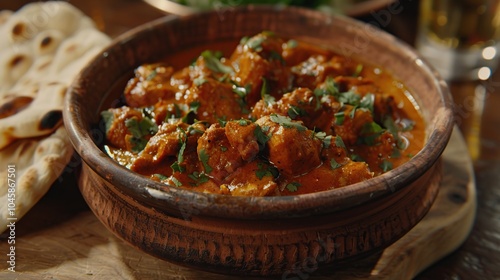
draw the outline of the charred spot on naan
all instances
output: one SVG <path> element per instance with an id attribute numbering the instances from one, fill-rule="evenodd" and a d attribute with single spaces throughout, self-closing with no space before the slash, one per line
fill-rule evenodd
<path id="1" fill-rule="evenodd" d="M 60 110 L 54 110 L 47 112 L 42 118 L 39 125 L 39 128 L 41 131 L 46 130 L 51 130 L 59 126 L 62 122 L 62 111 Z"/>
<path id="2" fill-rule="evenodd" d="M 18 96 L 6 103 L 0 106 L 0 119 L 8 117 L 17 113 L 21 111 L 27 107 L 33 101 L 33 97 L 22 96 Z"/>

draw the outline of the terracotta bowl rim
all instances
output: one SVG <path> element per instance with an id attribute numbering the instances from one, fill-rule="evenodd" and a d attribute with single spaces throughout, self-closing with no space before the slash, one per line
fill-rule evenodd
<path id="1" fill-rule="evenodd" d="M 422 175 L 436 163 L 447 144 L 453 128 L 453 101 L 446 83 L 432 67 L 421 58 L 413 48 L 385 31 L 380 31 L 375 42 L 388 41 L 400 50 L 400 58 L 417 64 L 421 72 L 422 79 L 432 79 L 436 91 L 440 93 L 439 101 L 444 105 L 438 117 L 433 119 L 434 129 L 428 136 L 427 142 L 422 150 L 401 166 L 368 180 L 341 188 L 316 193 L 291 196 L 249 197 L 237 197 L 204 193 L 171 187 L 135 173 L 118 164 L 103 152 L 94 142 L 89 132 L 90 124 L 83 123 L 75 96 L 80 91 L 85 80 L 106 58 L 106 54 L 123 47 L 138 34 L 152 31 L 155 27 L 181 20 L 203 17 L 221 11 L 207 11 L 183 17 L 169 15 L 142 25 L 131 30 L 118 37 L 83 69 L 67 91 L 63 115 L 68 134 L 72 143 L 83 162 L 118 191 L 128 195 L 141 204 L 167 212 L 188 206 L 201 211 L 204 215 L 229 218 L 252 219 L 289 218 L 329 213 L 356 206 L 391 194 L 405 187 Z M 250 6 L 227 9 L 226 13 L 273 11 L 281 12 L 284 8 L 289 13 L 301 13 L 307 17 L 312 16 L 328 20 L 337 25 L 346 25 L 358 28 L 364 28 L 369 24 L 340 15 L 327 15 L 320 12 L 296 7 Z"/>

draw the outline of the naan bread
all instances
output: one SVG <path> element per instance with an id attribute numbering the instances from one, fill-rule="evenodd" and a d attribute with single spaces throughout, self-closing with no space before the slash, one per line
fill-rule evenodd
<path id="1" fill-rule="evenodd" d="M 70 159 L 73 151 L 62 123 L 62 113 L 64 97 L 67 89 L 80 70 L 110 42 L 110 38 L 97 29 L 91 19 L 69 3 L 60 1 L 30 3 L 16 12 L 0 11 L 0 87 L 0 232 L 5 231 L 7 224 L 7 165 L 16 165 L 16 203 L 15 217 L 19 219 L 46 193 L 52 184 L 59 176 Z"/>

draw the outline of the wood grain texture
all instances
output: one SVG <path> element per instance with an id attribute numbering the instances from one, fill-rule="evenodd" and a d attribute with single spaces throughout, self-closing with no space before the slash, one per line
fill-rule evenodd
<path id="1" fill-rule="evenodd" d="M 84 211 L 47 227 L 32 228 L 31 232 L 25 232 L 16 239 L 16 273 L 4 271 L 0 272 L 0 279 L 42 279 L 46 278 L 67 279 L 242 279 L 242 277 L 220 275 L 187 268 L 158 259 L 133 248 L 117 238 L 101 224 L 90 211 Z M 431 264 L 457 248 L 467 236 L 474 220 L 476 201 L 474 179 L 470 159 L 466 156 L 466 148 L 460 134 L 455 130 L 449 145 L 443 155 L 444 178 L 436 202 L 423 220 L 406 235 L 381 253 L 376 254 L 348 266 L 336 267 L 318 272 L 314 264 L 305 259 L 297 263 L 293 271 L 278 277 L 284 279 L 329 279 L 333 277 L 343 279 L 409 279 Z M 6 252 L 7 245 L 4 239 L 0 246 L 0 252 Z M 68 208 L 76 201 L 66 201 Z M 6 263 L 2 261 L 1 268 L 5 269 Z"/>

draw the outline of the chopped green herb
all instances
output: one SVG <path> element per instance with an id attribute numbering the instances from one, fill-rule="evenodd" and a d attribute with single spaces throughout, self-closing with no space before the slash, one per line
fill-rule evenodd
<path id="1" fill-rule="evenodd" d="M 171 168 L 174 172 L 178 172 L 180 173 L 184 172 L 185 169 L 180 165 L 178 161 L 176 161 L 170 166 Z"/>
<path id="2" fill-rule="evenodd" d="M 284 116 L 275 114 L 271 114 L 270 116 L 270 120 L 286 128 L 295 128 L 300 131 L 304 131 L 308 129 L 300 123 L 295 121 L 294 121 L 287 116 Z"/>
<path id="3" fill-rule="evenodd" d="M 330 161 L 330 166 L 332 170 L 334 170 L 342 166 L 341 164 L 337 162 L 333 157 Z"/>
<path id="4" fill-rule="evenodd" d="M 223 152 L 225 152 L 229 149 L 226 147 L 221 145 L 220 148 L 220 150 Z"/>
<path id="5" fill-rule="evenodd" d="M 343 125 L 345 118 L 345 112 L 343 111 L 339 112 L 338 112 L 334 114 L 335 118 L 335 124 L 341 126 L 339 125 Z"/>
<path id="6" fill-rule="evenodd" d="M 192 173 L 187 176 L 194 181 L 194 185 L 197 186 L 201 184 L 205 183 L 209 181 L 209 177 L 203 172 L 198 172 L 196 171 Z"/>
<path id="7" fill-rule="evenodd" d="M 224 64 L 220 61 L 220 57 L 218 57 L 220 53 L 215 53 L 211 51 L 207 50 L 200 53 L 203 58 L 205 62 L 207 67 L 211 70 L 217 73 L 228 74 L 229 74 L 233 73 L 233 69 L 231 67 Z"/>
<path id="8" fill-rule="evenodd" d="M 402 150 L 406 149 L 407 145 L 406 141 L 399 136 L 399 129 L 392 117 L 388 116 L 386 116 L 383 121 L 383 124 L 387 129 L 393 136 L 396 142 L 397 148 Z"/>
<path id="9" fill-rule="evenodd" d="M 199 153 L 199 158 L 203 165 L 206 173 L 208 174 L 212 172 L 212 167 L 208 164 L 209 156 L 203 148 Z"/>
<path id="10" fill-rule="evenodd" d="M 267 126 L 262 126 L 257 125 L 254 131 L 254 135 L 257 139 L 257 141 L 259 145 L 259 149 L 262 150 L 271 137 L 266 133 L 270 131 L 268 130 L 271 129 Z"/>
<path id="11" fill-rule="evenodd" d="M 298 42 L 296 40 L 290 39 L 292 40 L 288 40 L 287 43 L 286 42 L 288 48 L 296 48 L 298 46 Z"/>
<path id="12" fill-rule="evenodd" d="M 160 181 L 164 181 L 164 180 L 168 179 L 168 177 L 162 174 L 159 174 L 157 173 L 152 176 L 154 176 L 160 180 Z"/>
<path id="13" fill-rule="evenodd" d="M 286 189 L 291 192 L 296 192 L 301 185 L 301 184 L 297 182 L 293 182 L 291 183 L 290 183 L 286 185 Z"/>
<path id="14" fill-rule="evenodd" d="M 192 118 L 196 115 L 198 110 L 200 106 L 200 102 L 198 101 L 194 101 L 189 104 L 189 108 L 187 113 L 186 114 L 182 119 L 182 122 L 187 123 L 188 123 L 192 122 Z"/>
<path id="15" fill-rule="evenodd" d="M 364 160 L 360 155 L 356 154 L 351 154 L 350 158 L 352 158 L 350 159 L 356 162 L 364 162 Z"/>
<path id="16" fill-rule="evenodd" d="M 269 106 L 275 103 L 275 99 L 274 97 L 270 95 L 270 92 L 267 81 L 265 78 L 262 78 L 261 97 L 264 101 L 266 106 Z"/>
<path id="17" fill-rule="evenodd" d="M 265 177 L 267 176 L 271 176 L 274 178 L 278 177 L 279 173 L 277 169 L 274 167 L 273 166 L 261 163 L 258 163 L 258 168 L 255 172 L 256 176 L 261 180 Z"/>
<path id="18" fill-rule="evenodd" d="M 386 172 L 393 169 L 393 165 L 390 161 L 386 160 L 385 160 L 381 163 L 380 167 L 384 173 L 385 172 Z"/>
<path id="19" fill-rule="evenodd" d="M 145 116 L 139 121 L 134 117 L 126 120 L 125 125 L 129 131 L 132 135 L 130 141 L 132 145 L 132 152 L 138 152 L 142 151 L 145 147 L 149 139 L 147 137 L 155 134 L 158 130 L 158 126 L 152 120 Z"/>
<path id="20" fill-rule="evenodd" d="M 252 122 L 250 120 L 246 119 L 240 119 L 237 121 L 240 126 L 246 126 L 251 124 Z"/>
<path id="21" fill-rule="evenodd" d="M 346 150 L 346 147 L 341 137 L 337 135 L 336 137 L 335 135 L 335 146 L 337 147 L 344 148 L 342 149 Z"/>
<path id="22" fill-rule="evenodd" d="M 176 185 L 174 186 L 181 187 L 183 185 L 178 179 L 172 176 L 171 177 L 172 182 Z"/>
<path id="23" fill-rule="evenodd" d="M 251 84 L 248 84 L 243 87 L 238 85 L 237 84 L 233 82 L 233 86 L 232 88 L 233 92 L 237 94 L 240 98 L 246 98 L 246 97 L 251 91 Z"/>
<path id="24" fill-rule="evenodd" d="M 275 60 L 280 62 L 282 64 L 280 65 L 285 65 L 285 63 L 286 63 L 284 59 L 281 55 L 281 54 L 273 50 L 270 53 L 270 60 Z"/>
<path id="25" fill-rule="evenodd" d="M 102 119 L 104 120 L 105 128 L 106 133 L 108 133 L 114 120 L 114 116 L 113 112 L 106 110 L 108 111 L 102 111 L 101 114 Z"/>
<path id="26" fill-rule="evenodd" d="M 150 81 L 154 79 L 157 75 L 157 71 L 155 68 L 152 72 L 151 70 L 151 74 L 150 72 L 149 74 L 146 78 L 146 81 Z"/>
<path id="27" fill-rule="evenodd" d="M 361 98 L 359 106 L 362 108 L 368 109 L 372 114 L 374 111 L 375 95 L 371 93 L 370 93 L 368 94 L 367 94 Z"/>
<path id="28" fill-rule="evenodd" d="M 354 73 L 353 74 L 354 77 L 358 77 L 361 73 L 363 69 L 363 65 L 362 64 L 358 64 L 356 68 Z"/>
<path id="29" fill-rule="evenodd" d="M 370 123 L 365 123 L 361 130 L 361 135 L 358 139 L 359 143 L 371 146 L 375 145 L 377 143 L 376 141 L 382 133 L 386 132 L 385 131 L 378 123 L 374 122 L 368 122 Z"/>
<path id="30" fill-rule="evenodd" d="M 360 95 L 356 93 L 351 91 L 347 91 L 347 92 L 340 93 L 337 97 L 338 101 L 342 104 L 346 104 L 350 105 L 355 106 L 359 105 L 361 99 Z"/>
<path id="31" fill-rule="evenodd" d="M 227 123 L 226 116 L 221 116 L 223 117 L 217 118 L 217 120 L 220 126 L 224 128 L 225 127 Z"/>
<path id="32" fill-rule="evenodd" d="M 329 95 L 337 97 L 340 93 L 339 86 L 331 76 L 328 76 L 325 82 L 326 90 Z"/>
<path id="33" fill-rule="evenodd" d="M 193 82 L 196 86 L 200 86 L 206 82 L 208 81 L 203 77 L 202 76 L 195 78 L 193 81 Z"/>
<path id="34" fill-rule="evenodd" d="M 263 50 L 262 45 L 266 38 L 262 36 L 255 36 L 251 38 L 250 38 L 245 42 L 245 46 L 257 52 L 259 52 Z"/>
<path id="35" fill-rule="evenodd" d="M 288 116 L 292 119 L 296 119 L 297 117 L 306 115 L 306 112 L 302 108 L 295 106 L 292 105 L 288 110 Z"/>
<path id="36" fill-rule="evenodd" d="M 187 137 L 186 133 L 182 128 L 178 126 L 176 129 L 179 133 L 179 137 L 178 137 L 180 145 L 180 149 L 179 149 L 177 157 L 177 161 L 179 164 L 183 162 L 183 154 L 187 145 Z"/>

